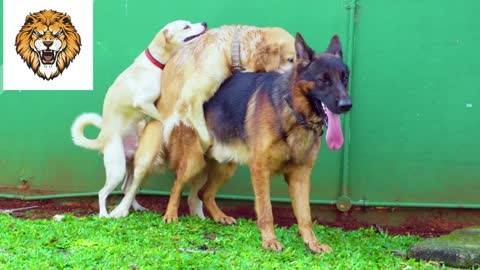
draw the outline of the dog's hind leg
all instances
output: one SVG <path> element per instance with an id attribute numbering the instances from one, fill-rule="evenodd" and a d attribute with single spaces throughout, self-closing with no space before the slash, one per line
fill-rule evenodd
<path id="1" fill-rule="evenodd" d="M 109 215 L 114 218 L 119 218 L 127 216 L 129 212 L 129 209 L 133 202 L 138 189 L 143 179 L 151 167 L 158 152 L 162 144 L 161 136 L 162 134 L 162 126 L 160 122 L 156 121 L 150 121 L 145 128 L 143 136 L 140 139 L 139 146 L 135 154 L 135 166 L 133 174 L 133 180 L 130 186 L 126 189 L 124 197 L 120 203 Z M 150 141 L 148 138 L 156 138 Z"/>
<path id="2" fill-rule="evenodd" d="M 112 191 L 120 184 L 124 177 L 126 172 L 126 162 L 124 153 L 124 149 L 122 139 L 119 135 L 114 135 L 109 142 L 104 148 L 104 164 L 106 172 L 106 182 L 103 188 L 99 192 L 99 206 L 100 210 L 99 217 L 109 217 L 108 212 L 106 206 L 106 202 L 107 198 Z"/>
<path id="3" fill-rule="evenodd" d="M 131 184 L 133 179 L 133 169 L 134 164 L 133 163 L 133 159 L 129 159 L 127 162 L 127 170 L 125 180 L 122 186 L 122 189 L 124 193 L 125 193 L 128 188 Z M 132 203 L 132 208 L 136 211 L 148 211 L 148 209 L 144 207 L 135 199 L 134 199 Z"/>
<path id="4" fill-rule="evenodd" d="M 285 178 L 288 184 L 290 196 L 292 200 L 292 205 L 297 221 L 300 235 L 302 236 L 304 242 L 308 249 L 315 253 L 327 252 L 331 252 L 332 250 L 328 245 L 319 243 L 312 229 L 312 222 L 309 203 L 310 187 L 310 179 L 311 167 L 304 166 L 300 166 L 290 170 L 285 176 Z"/>
<path id="5" fill-rule="evenodd" d="M 190 215 L 193 216 L 197 216 L 201 218 L 201 219 L 205 219 L 205 216 L 203 212 L 203 204 L 198 195 L 198 193 L 200 190 L 204 185 L 207 179 L 204 174 L 201 175 L 197 177 L 196 177 L 192 180 L 191 189 L 187 200 L 189 208 Z"/>
<path id="6" fill-rule="evenodd" d="M 176 176 L 175 180 L 172 187 L 168 204 L 163 220 L 168 223 L 178 221 L 178 210 L 181 197 L 181 193 L 186 183 L 192 182 L 196 178 L 205 178 L 205 170 L 206 164 L 204 158 L 204 154 L 199 141 L 196 131 L 182 124 L 173 129 L 170 142 L 170 161 Z"/>
<path id="7" fill-rule="evenodd" d="M 215 198 L 218 191 L 233 175 L 237 167 L 237 164 L 232 162 L 221 164 L 213 160 L 209 160 L 207 165 L 207 169 L 208 179 L 203 189 L 202 196 L 203 200 L 205 204 L 205 207 L 215 221 L 221 223 L 230 225 L 232 224 L 236 224 L 236 220 L 232 217 L 228 216 L 220 209 L 216 203 Z"/>

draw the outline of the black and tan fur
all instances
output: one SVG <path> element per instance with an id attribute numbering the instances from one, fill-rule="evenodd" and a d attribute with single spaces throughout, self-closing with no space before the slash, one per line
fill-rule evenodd
<path id="1" fill-rule="evenodd" d="M 283 174 L 288 184 L 294 212 L 297 218 L 299 229 L 305 243 L 312 252 L 331 251 L 330 246 L 319 244 L 312 230 L 309 202 L 310 184 L 310 174 L 320 147 L 322 128 L 322 103 L 335 113 L 346 113 L 352 106 L 347 92 L 348 76 L 348 69 L 341 59 L 341 48 L 337 37 L 332 38 L 331 43 L 325 54 L 315 54 L 305 43 L 302 37 L 297 33 L 296 44 L 297 62 L 294 68 L 285 74 L 271 73 L 238 73 L 225 82 L 217 92 L 204 106 L 207 125 L 213 137 L 213 146 L 210 152 L 211 159 L 208 172 L 209 177 L 202 196 L 206 208 L 215 220 L 231 223 L 235 220 L 225 215 L 216 205 L 214 199 L 219 188 L 229 177 L 235 169 L 230 162 L 249 163 L 256 201 L 255 206 L 259 225 L 262 235 L 263 247 L 281 251 L 282 246 L 277 240 L 274 232 L 273 219 L 270 200 L 270 178 L 276 174 Z M 305 123 L 301 125 L 293 112 L 302 116 Z M 291 99 L 291 107 L 286 101 Z"/>

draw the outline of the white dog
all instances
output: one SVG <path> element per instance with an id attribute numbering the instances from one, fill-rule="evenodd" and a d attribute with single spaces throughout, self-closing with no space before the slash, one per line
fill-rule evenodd
<path id="1" fill-rule="evenodd" d="M 138 56 L 132 65 L 123 72 L 115 81 L 106 94 L 103 107 L 103 118 L 97 113 L 85 113 L 77 117 L 71 128 L 71 132 L 74 144 L 89 149 L 97 150 L 104 153 L 104 164 L 106 172 L 106 183 L 99 193 L 99 199 L 100 217 L 108 217 L 106 202 L 108 196 L 121 182 L 127 172 L 127 160 L 130 164 L 137 147 L 139 134 L 139 124 L 143 123 L 146 115 L 160 121 L 160 116 L 154 104 L 160 95 L 161 76 L 164 65 L 177 50 L 207 31 L 207 23 L 192 24 L 187 21 L 178 20 L 170 23 L 161 30 L 143 53 Z M 84 136 L 84 128 L 89 125 L 93 125 L 101 129 L 97 139 L 89 139 Z M 136 210 L 145 210 L 138 202 L 134 201 L 131 206 Z M 124 188 L 130 184 L 124 183 Z"/>

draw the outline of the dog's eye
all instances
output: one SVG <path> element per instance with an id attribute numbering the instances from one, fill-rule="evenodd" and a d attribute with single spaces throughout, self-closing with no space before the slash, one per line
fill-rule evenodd
<path id="1" fill-rule="evenodd" d="M 289 57 L 288 59 L 287 57 L 287 61 L 291 63 L 295 62 L 294 61 L 293 57 Z"/>
<path id="2" fill-rule="evenodd" d="M 41 36 L 41 34 L 35 29 L 34 28 L 33 33 L 35 36 Z"/>
<path id="3" fill-rule="evenodd" d="M 326 74 L 323 76 L 318 78 L 319 81 L 325 84 L 330 84 L 330 78 L 328 74 Z"/>
<path id="4" fill-rule="evenodd" d="M 187 25 L 182 29 L 186 30 L 191 28 L 190 25 Z"/>

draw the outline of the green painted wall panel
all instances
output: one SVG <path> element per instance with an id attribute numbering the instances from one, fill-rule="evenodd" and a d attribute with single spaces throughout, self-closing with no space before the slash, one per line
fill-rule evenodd
<path id="1" fill-rule="evenodd" d="M 480 93 L 477 81 L 480 68 L 478 53 L 480 38 L 478 12 L 480 8 L 480 2 L 474 0 L 454 1 L 400 1 L 366 0 L 361 2 L 357 18 L 354 66 L 353 97 L 355 106 L 350 117 L 352 121 L 350 190 L 354 200 L 415 202 L 448 203 L 478 203 L 480 186 L 480 140 Z"/>

